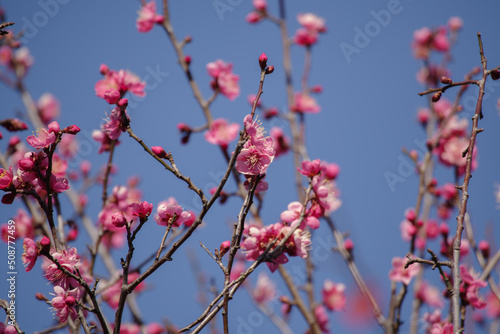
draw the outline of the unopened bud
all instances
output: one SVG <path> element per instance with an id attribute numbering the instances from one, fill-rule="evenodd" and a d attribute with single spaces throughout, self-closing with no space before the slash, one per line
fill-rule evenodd
<path id="1" fill-rule="evenodd" d="M 443 76 L 440 79 L 441 83 L 445 84 L 449 85 L 447 84 L 452 84 L 453 82 L 449 77 Z"/>
<path id="2" fill-rule="evenodd" d="M 435 93 L 432 97 L 432 102 L 436 102 L 440 100 L 442 93 L 443 92 L 439 91 Z"/>
<path id="3" fill-rule="evenodd" d="M 103 76 L 104 75 L 107 73 L 108 73 L 109 69 L 107 65 L 103 64 L 101 64 L 100 67 L 100 72 Z"/>
<path id="4" fill-rule="evenodd" d="M 231 244 L 229 240 L 227 240 L 221 243 L 219 251 L 220 257 L 222 257 L 228 252 L 230 248 L 230 244 Z"/>
<path id="5" fill-rule="evenodd" d="M 128 99 L 124 98 L 118 101 L 117 105 L 123 109 L 127 107 L 128 105 Z"/>
<path id="6" fill-rule="evenodd" d="M 266 69 L 266 73 L 265 71 L 266 74 L 270 74 L 274 72 L 274 67 L 272 64 L 270 67 L 269 65 Z"/>
<path id="7" fill-rule="evenodd" d="M 120 212 L 117 212 L 112 215 L 112 224 L 117 227 L 122 227 L 126 225 L 127 223 L 127 221 L 124 215 Z"/>
<path id="8" fill-rule="evenodd" d="M 48 253 L 49 251 L 50 253 L 50 247 L 51 243 L 49 238 L 45 236 L 40 240 L 40 243 L 42 250 Z"/>
<path id="9" fill-rule="evenodd" d="M 418 161 L 418 154 L 416 150 L 414 150 L 410 151 L 410 154 L 409 154 L 412 159 L 416 161 L 417 159 Z"/>
<path id="10" fill-rule="evenodd" d="M 349 252 L 353 252 L 352 251 L 354 247 L 354 244 L 352 240 L 351 239 L 347 239 L 344 241 L 344 245 L 345 249 Z"/>
<path id="11" fill-rule="evenodd" d="M 497 80 L 500 79 L 500 72 L 498 70 L 494 70 L 490 72 L 490 75 L 493 80 Z"/>
<path id="12" fill-rule="evenodd" d="M 185 37 L 184 40 L 185 43 L 189 43 L 192 42 L 192 37 L 189 35 Z"/>
<path id="13" fill-rule="evenodd" d="M 49 132 L 59 133 L 58 132 L 60 131 L 60 127 L 57 121 L 55 121 L 51 122 L 48 126 Z"/>
<path id="14" fill-rule="evenodd" d="M 48 299 L 42 294 L 44 293 L 37 292 L 35 295 L 35 297 L 37 300 L 44 301 L 48 301 Z"/>
<path id="15" fill-rule="evenodd" d="M 485 258 L 488 258 L 490 254 L 490 247 L 489 243 L 485 240 L 481 240 L 478 245 L 478 247 L 482 254 Z"/>
<path id="16" fill-rule="evenodd" d="M 78 126 L 74 125 L 67 126 L 69 127 L 64 128 L 62 132 L 65 133 L 73 135 L 76 135 L 81 130 Z"/>
<path id="17" fill-rule="evenodd" d="M 165 150 L 160 146 L 155 146 L 151 147 L 151 151 L 152 150 L 154 154 L 156 154 L 159 158 L 164 159 L 168 158 L 168 156 Z"/>
<path id="18" fill-rule="evenodd" d="M 266 53 L 262 53 L 259 58 L 259 63 L 261 70 L 265 70 L 267 66 L 267 63 L 268 59 L 266 55 L 264 54 Z"/>
<path id="19" fill-rule="evenodd" d="M 184 57 L 185 64 L 186 63 L 188 65 L 190 65 L 192 58 L 191 60 L 191 56 L 187 55 Z"/>

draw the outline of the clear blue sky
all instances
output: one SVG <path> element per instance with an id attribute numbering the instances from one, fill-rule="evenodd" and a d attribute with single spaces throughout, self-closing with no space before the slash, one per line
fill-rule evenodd
<path id="1" fill-rule="evenodd" d="M 453 79 L 460 80 L 472 67 L 480 65 L 476 33 L 481 32 L 490 67 L 500 65 L 498 2 L 490 0 L 479 3 L 451 1 L 428 2 L 403 0 L 389 22 L 348 60 L 340 49 L 342 43 L 354 44 L 356 31 L 375 21 L 373 13 L 387 8 L 392 1 L 315 1 L 287 2 L 289 33 L 293 34 L 298 26 L 295 15 L 302 12 L 312 12 L 325 18 L 328 29 L 313 50 L 313 64 L 310 83 L 324 86 L 324 93 L 316 97 L 322 108 L 321 114 L 307 116 L 307 139 L 310 157 L 338 163 L 342 169 L 338 180 L 343 206 L 334 216 L 341 231 L 349 232 L 356 246 L 355 256 L 361 271 L 380 292 L 383 310 L 387 309 L 389 290 L 388 274 L 393 256 L 405 256 L 409 247 L 401 240 L 399 225 L 407 208 L 415 205 L 418 179 L 413 173 L 391 189 L 384 176 L 387 172 L 398 173 L 402 147 L 418 150 L 426 135 L 416 122 L 416 109 L 426 105 L 426 99 L 417 95 L 423 88 L 415 79 L 420 63 L 413 58 L 410 47 L 413 31 L 424 26 L 437 27 L 453 16 L 462 16 L 464 23 L 450 68 Z M 146 34 L 137 33 L 135 22 L 139 1 L 107 1 L 96 4 L 74 1 L 42 0 L 38 2 L 0 2 L 6 11 L 7 20 L 16 22 L 15 31 L 27 27 L 26 42 L 36 62 L 27 75 L 26 85 L 35 99 L 45 92 L 51 92 L 61 101 L 61 126 L 76 124 L 83 130 L 77 137 L 89 150 L 78 154 L 81 159 L 90 159 L 96 169 L 105 163 L 106 155 L 97 156 L 98 146 L 90 139 L 90 133 L 99 126 L 110 107 L 94 94 L 94 84 L 100 79 L 99 66 L 103 62 L 113 69 L 129 69 L 143 78 L 156 70 L 164 73 L 135 107 L 129 109 L 134 131 L 149 145 L 161 145 L 173 153 L 179 167 L 200 187 L 211 187 L 226 167 L 218 148 L 207 143 L 201 135 L 193 136 L 188 146 L 180 146 L 176 124 L 182 121 L 195 126 L 203 124 L 204 118 L 191 93 L 164 31 L 158 27 Z M 252 10 L 250 1 L 223 1 L 232 9 L 219 14 L 211 1 L 180 1 L 171 3 L 171 16 L 177 37 L 192 36 L 193 42 L 184 49 L 193 59 L 191 67 L 205 97 L 211 93 L 205 65 L 219 58 L 234 63 L 234 73 L 240 75 L 241 96 L 233 102 L 219 96 L 212 107 L 213 116 L 240 122 L 250 110 L 246 97 L 256 93 L 259 79 L 258 56 L 264 51 L 277 70 L 266 78 L 263 99 L 264 105 L 285 108 L 285 95 L 278 28 L 268 22 L 249 26 L 244 17 Z M 150 288 L 138 298 L 145 321 L 160 321 L 164 315 L 181 327 L 197 318 L 202 310 L 195 300 L 197 292 L 194 277 L 185 256 L 189 250 L 197 254 L 202 270 L 220 286 L 222 279 L 218 268 L 199 247 L 200 240 L 211 250 L 230 237 L 230 224 L 237 216 L 239 201 L 233 198 L 226 206 L 216 208 L 206 216 L 206 223 L 167 265 L 152 277 Z M 500 184 L 499 151 L 500 117 L 496 108 L 500 85 L 489 81 L 490 93 L 484 100 L 484 118 L 480 124 L 486 130 L 478 136 L 479 168 L 470 182 L 470 212 L 478 238 L 499 238 L 499 211 L 495 209 L 494 184 Z M 111 185 L 123 184 L 129 175 L 140 175 L 144 199 L 155 204 L 173 195 L 185 206 L 196 210 L 197 205 L 188 189 L 148 157 L 136 143 L 124 135 L 115 157 L 120 172 L 112 178 Z M 29 273 L 20 272 L 18 276 L 18 320 L 27 333 L 49 326 L 52 318 L 46 305 L 33 299 L 34 292 L 50 293 L 50 289 L 37 269 Z M 289 202 L 296 200 L 292 179 L 291 156 L 273 161 L 266 179 L 270 185 L 262 213 L 267 224 L 275 223 Z M 356 288 L 339 254 L 330 253 L 318 266 L 317 283 L 327 278 Z M 151 219 L 138 240 L 136 257 L 139 261 L 150 253 L 151 244 L 157 247 L 162 229 Z M 232 325 L 235 330 L 255 310 L 243 288 L 231 303 Z M 23 115 L 24 109 L 19 96 L 0 84 L 1 118 Z M 294 87 L 298 90 L 303 66 L 303 49 L 293 46 Z M 100 203 L 100 189 L 94 188 L 89 193 L 91 218 L 96 219 Z M 315 246 L 330 242 L 328 226 L 321 226 L 312 239 Z M 342 324 L 342 312 L 330 317 L 333 333 L 350 333 Z M 20 205 L 17 201 L 13 206 L 0 208 L 0 222 L 6 222 Z M 437 168 L 440 183 L 453 182 L 452 169 Z M 304 332 L 305 326 L 297 311 L 291 324 L 297 333 Z M 275 332 L 274 327 L 267 320 L 251 332 Z M 277 14 L 276 1 L 270 1 L 269 10 Z M 264 126 L 281 126 L 288 130 L 281 121 Z M 0 296 L 4 297 L 5 284 L 2 280 Z M 125 256 L 123 251 L 115 251 L 116 258 Z M 466 261 L 476 265 L 476 261 L 469 256 Z M 429 271 L 425 277 L 435 277 L 436 273 Z M 3 139 L 0 146 L 4 151 L 7 143 Z M 109 319 L 113 312 L 105 307 Z M 437 242 L 429 246 L 439 249 Z M 23 251 L 19 240 L 18 253 Z M 410 308 L 406 299 L 405 312 Z M 472 89 L 466 95 L 474 97 Z M 372 333 L 381 332 L 376 326 Z M 454 226 L 453 216 L 448 222 Z"/>

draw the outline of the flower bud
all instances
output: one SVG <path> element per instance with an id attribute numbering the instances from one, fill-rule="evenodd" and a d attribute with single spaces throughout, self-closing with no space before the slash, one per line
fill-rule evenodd
<path id="1" fill-rule="evenodd" d="M 266 53 L 262 53 L 259 58 L 259 63 L 261 70 L 265 70 L 267 66 L 267 63 L 268 59 L 266 55 L 264 54 Z"/>
<path id="2" fill-rule="evenodd" d="M 49 251 L 50 253 L 50 248 L 51 242 L 49 238 L 45 236 L 40 240 L 40 243 L 42 250 L 48 253 Z"/>
<path id="3" fill-rule="evenodd" d="M 186 63 L 188 65 L 190 65 L 192 58 L 191 60 L 191 56 L 187 55 L 184 57 L 185 64 Z"/>
<path id="4" fill-rule="evenodd" d="M 60 127 L 57 121 L 55 121 L 51 122 L 48 126 L 49 132 L 59 133 L 58 132 L 60 131 Z"/>
<path id="5" fill-rule="evenodd" d="M 154 154 L 156 154 L 159 158 L 164 159 L 168 158 L 168 156 L 165 150 L 160 146 L 155 146 L 151 147 L 151 151 L 152 150 Z"/>
<path id="6" fill-rule="evenodd" d="M 121 96 L 119 91 L 115 89 L 109 89 L 111 90 L 107 90 L 104 94 L 104 99 L 110 104 L 115 104 L 119 101 Z"/>
<path id="7" fill-rule="evenodd" d="M 48 300 L 44 295 L 43 293 L 38 292 L 35 294 L 35 298 L 38 300 L 43 301 L 48 301 Z"/>
<path id="8" fill-rule="evenodd" d="M 485 240 L 481 240 L 478 245 L 478 247 L 481 252 L 483 256 L 483 257 L 488 258 L 490 254 L 490 247 L 489 243 Z"/>
<path id="9" fill-rule="evenodd" d="M 128 99 L 124 98 L 122 99 L 120 99 L 117 104 L 120 108 L 125 109 L 128 105 Z"/>
<path id="10" fill-rule="evenodd" d="M 498 70 L 494 70 L 490 72 L 490 75 L 493 80 L 497 80 L 500 79 L 500 72 Z"/>
<path id="11" fill-rule="evenodd" d="M 352 240 L 350 239 L 346 239 L 344 242 L 344 246 L 347 251 L 351 253 L 354 247 L 354 244 Z"/>
<path id="12" fill-rule="evenodd" d="M 99 68 L 101 74 L 104 75 L 107 73 L 108 73 L 109 69 L 109 67 L 107 65 L 103 64 L 101 64 L 100 66 L 100 70 Z"/>
<path id="13" fill-rule="evenodd" d="M 266 74 L 270 74 L 274 72 L 274 67 L 272 64 L 270 67 L 269 65 L 266 69 L 266 73 L 265 71 Z"/>
<path id="14" fill-rule="evenodd" d="M 450 78 L 445 76 L 441 76 L 440 80 L 441 82 L 441 83 L 445 84 L 449 85 L 447 84 L 452 84 L 453 82 Z"/>
<path id="15" fill-rule="evenodd" d="M 432 102 L 436 102 L 440 100 L 442 93 L 443 92 L 439 91 L 435 93 L 432 97 Z"/>
<path id="16" fill-rule="evenodd" d="M 121 212 L 117 212 L 112 215 L 112 224 L 117 227 L 122 227 L 126 225 L 127 223 L 125 216 Z"/>
<path id="17" fill-rule="evenodd" d="M 219 251 L 220 257 L 222 257 L 229 251 L 230 247 L 230 242 L 231 241 L 227 240 L 221 243 Z"/>
<path id="18" fill-rule="evenodd" d="M 80 128 L 78 126 L 74 125 L 67 126 L 69 127 L 64 128 L 62 132 L 65 133 L 73 135 L 76 135 L 79 131 L 80 133 Z"/>

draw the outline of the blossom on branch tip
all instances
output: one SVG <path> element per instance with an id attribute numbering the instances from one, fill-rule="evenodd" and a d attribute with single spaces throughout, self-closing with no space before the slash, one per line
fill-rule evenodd
<path id="1" fill-rule="evenodd" d="M 238 156 L 235 167 L 241 173 L 245 175 L 257 175 L 264 174 L 273 160 L 276 153 L 272 146 L 273 146 L 273 141 L 271 137 L 265 137 L 264 129 L 260 123 L 260 122 L 253 120 L 251 115 L 247 115 L 244 119 L 245 129 L 249 137 Z"/>
<path id="2" fill-rule="evenodd" d="M 49 132 L 47 129 L 44 128 L 37 130 L 36 135 L 28 136 L 26 139 L 29 145 L 36 149 L 39 149 L 47 147 L 55 142 L 56 136 L 57 135 L 53 132 Z"/>
<path id="3" fill-rule="evenodd" d="M 156 11 L 156 1 L 151 1 L 144 4 L 138 12 L 138 17 L 136 21 L 136 26 L 139 32 L 149 32 L 153 27 L 155 23 L 159 24 L 163 24 L 164 19 L 163 15 L 157 14 Z"/>
<path id="4" fill-rule="evenodd" d="M 409 266 L 405 270 L 405 266 L 408 259 L 403 258 L 395 257 L 392 260 L 392 268 L 389 274 L 389 279 L 394 282 L 400 282 L 406 285 L 410 284 L 412 278 L 417 275 L 420 270 L 420 264 L 414 263 Z"/>

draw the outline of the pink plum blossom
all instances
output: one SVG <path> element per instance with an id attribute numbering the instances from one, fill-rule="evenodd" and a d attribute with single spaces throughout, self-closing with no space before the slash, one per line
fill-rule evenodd
<path id="1" fill-rule="evenodd" d="M 272 127 L 270 133 L 271 138 L 272 136 L 273 142 L 273 148 L 275 151 L 275 157 L 277 157 L 289 151 L 290 147 L 290 139 L 286 136 L 281 128 L 277 127 Z"/>
<path id="2" fill-rule="evenodd" d="M 252 261 L 256 260 L 266 249 L 269 244 L 275 239 L 277 240 L 272 249 L 273 249 L 285 238 L 292 228 L 279 223 L 275 224 L 259 228 L 255 226 L 245 227 L 243 239 L 241 246 L 246 252 L 245 257 L 246 255 L 247 260 Z M 310 237 L 310 233 L 297 229 L 290 237 L 286 243 L 282 254 L 279 254 L 278 257 L 271 262 L 266 263 L 271 271 L 274 272 L 278 267 L 278 265 L 288 262 L 288 259 L 285 254 L 292 256 L 298 256 L 306 259 L 308 250 L 311 244 Z"/>
<path id="3" fill-rule="evenodd" d="M 51 301 L 53 308 L 56 312 L 56 315 L 61 323 L 67 322 L 68 317 L 70 317 L 74 320 L 78 317 L 75 307 L 80 296 L 80 291 L 76 288 L 67 291 L 59 285 L 54 287 L 55 296 Z"/>
<path id="4" fill-rule="evenodd" d="M 303 205 L 299 202 L 295 201 L 288 205 L 288 210 L 281 213 L 280 217 L 282 221 L 289 224 L 293 227 L 298 223 L 300 219 L 300 215 L 303 209 Z M 319 228 L 320 221 L 317 218 L 310 214 L 306 211 L 304 218 L 299 228 L 304 230 L 306 225 L 310 227 L 311 229 L 315 229 Z"/>
<path id="5" fill-rule="evenodd" d="M 66 290 L 74 288 L 79 287 L 79 283 L 75 279 L 68 277 L 59 269 L 55 263 L 50 262 L 47 260 L 44 266 L 44 276 L 53 284 L 61 287 Z M 52 257 L 58 261 L 61 266 L 67 270 L 72 273 L 76 273 L 76 269 L 80 267 L 80 259 L 77 253 L 76 248 L 70 248 L 55 252 L 51 253 Z"/>
<path id="6" fill-rule="evenodd" d="M 60 116 L 60 103 L 52 94 L 48 93 L 44 93 L 39 99 L 37 103 L 37 108 L 41 119 L 44 124 L 48 124 L 55 119 Z"/>
<path id="7" fill-rule="evenodd" d="M 117 71 L 113 70 L 108 70 L 104 75 L 106 76 L 101 80 L 96 83 L 95 88 L 96 95 L 99 97 L 104 98 L 107 92 L 113 90 L 117 90 L 120 94 L 122 97 L 125 93 L 130 92 L 135 95 L 141 97 L 145 96 L 145 82 L 142 82 L 138 76 L 127 70 L 121 70 Z"/>
<path id="8" fill-rule="evenodd" d="M 408 268 L 404 269 L 407 259 L 396 257 L 394 257 L 392 261 L 392 268 L 390 272 L 389 271 L 389 276 L 390 280 L 396 282 L 400 282 L 406 285 L 409 285 L 412 278 L 417 275 L 420 269 L 420 264 L 416 263 L 412 264 Z"/>
<path id="9" fill-rule="evenodd" d="M 103 299 L 111 308 L 116 310 L 118 307 L 120 296 L 121 288 L 123 280 L 120 279 L 104 290 L 102 294 Z M 134 272 L 129 274 L 127 283 L 129 284 L 135 281 L 139 276 L 139 274 Z M 146 286 L 144 282 L 141 282 L 134 290 L 134 292 L 139 292 L 143 291 Z"/>
<path id="10" fill-rule="evenodd" d="M 151 213 L 153 208 L 153 204 L 145 201 L 144 201 L 140 203 L 134 203 L 130 204 L 130 206 L 131 214 L 140 218 L 143 219 L 147 218 Z"/>
<path id="11" fill-rule="evenodd" d="M 23 244 L 24 251 L 22 257 L 23 262 L 27 268 L 25 269 L 28 273 L 33 268 L 37 259 L 38 255 L 38 247 L 36 243 L 36 242 L 29 238 L 25 238 Z"/>
<path id="12" fill-rule="evenodd" d="M 139 32 L 146 32 L 150 31 L 153 27 L 155 23 L 162 24 L 164 19 L 163 16 L 164 15 L 156 14 L 156 1 L 151 1 L 144 4 L 138 12 L 138 17 L 136 23 L 137 28 Z"/>
<path id="13" fill-rule="evenodd" d="M 295 92 L 293 103 L 291 107 L 291 110 L 301 113 L 316 113 L 320 112 L 321 109 L 314 98 L 309 95 L 306 95 L 299 92 L 297 92 L 296 94 Z"/>
<path id="14" fill-rule="evenodd" d="M 128 120 L 130 119 L 126 111 L 121 109 L 120 107 L 115 107 L 111 112 L 106 123 L 102 125 L 102 130 L 110 139 L 114 140 L 118 139 L 122 132 L 126 131 L 126 127 L 123 123 L 122 117 L 122 113 L 124 113 L 124 117 Z"/>
<path id="15" fill-rule="evenodd" d="M 36 135 L 28 136 L 26 139 L 29 145 L 36 149 L 39 149 L 47 147 L 55 142 L 56 136 L 57 135 L 53 132 L 49 132 L 47 129 L 43 128 L 38 130 L 37 131 Z"/>
<path id="16" fill-rule="evenodd" d="M 314 312 L 315 317 L 322 332 L 323 333 L 330 333 L 329 326 L 330 326 L 329 322 L 329 318 L 325 308 L 323 305 L 319 305 L 315 307 Z"/>
<path id="17" fill-rule="evenodd" d="M 253 121 L 251 115 L 247 115 L 244 120 L 245 128 L 249 138 L 243 147 L 237 158 L 236 165 L 236 169 L 241 173 L 245 175 L 255 175 L 264 174 L 273 160 L 276 153 L 272 147 L 272 137 L 264 137 L 264 130 L 261 124 L 257 121 Z"/>
<path id="18" fill-rule="evenodd" d="M 447 23 L 451 31 L 456 31 L 460 30 L 463 26 L 463 21 L 460 17 L 456 16 L 454 16 L 449 19 Z"/>
<path id="19" fill-rule="evenodd" d="M 0 168 L 0 189 L 5 189 L 11 186 L 12 185 L 13 177 L 13 169 L 11 165 L 8 170 L 6 169 Z"/>
<path id="20" fill-rule="evenodd" d="M 467 300 L 467 302 L 475 308 L 480 309 L 485 308 L 486 304 L 482 296 L 479 295 L 479 289 L 488 285 L 484 280 L 477 279 L 479 275 L 475 273 L 472 269 L 468 270 L 466 266 L 462 265 L 460 267 L 460 274 L 462 281 L 460 285 L 460 292 L 463 299 Z"/>
<path id="21" fill-rule="evenodd" d="M 420 299 L 422 302 L 427 304 L 432 307 L 437 308 L 442 308 L 444 305 L 444 301 L 443 301 L 441 292 L 436 287 L 432 286 L 428 283 L 426 281 L 422 280 L 416 292 L 416 298 Z"/>
<path id="22" fill-rule="evenodd" d="M 323 303 L 330 311 L 337 311 L 345 309 L 346 300 L 345 289 L 345 285 L 341 283 L 335 283 L 327 279 L 324 283 L 322 291 L 322 295 Z"/>
<path id="23" fill-rule="evenodd" d="M 218 118 L 220 119 L 213 120 L 211 124 L 209 129 L 205 133 L 205 138 L 209 143 L 222 146 L 223 148 L 227 148 L 228 144 L 234 140 L 237 136 L 240 128 L 240 125 L 237 123 L 228 124 L 227 120 L 222 118 Z"/>
<path id="24" fill-rule="evenodd" d="M 258 277 L 257 283 L 255 287 L 252 292 L 252 296 L 257 304 L 263 304 L 276 298 L 276 285 L 269 277 L 265 272 L 261 272 Z"/>
<path id="25" fill-rule="evenodd" d="M 300 25 L 302 25 L 305 29 L 312 30 L 318 32 L 325 32 L 326 30 L 325 21 L 323 18 L 319 17 L 312 13 L 306 13 L 304 14 L 299 14 L 297 15 L 297 19 Z"/>
<path id="26" fill-rule="evenodd" d="M 232 73 L 232 69 L 233 65 L 225 62 L 219 59 L 213 62 L 207 64 L 206 68 L 209 75 L 215 79 L 214 83 L 215 87 L 219 87 L 221 93 L 229 99 L 234 100 L 240 93 L 240 88 L 238 83 L 239 79 L 239 76 Z"/>

